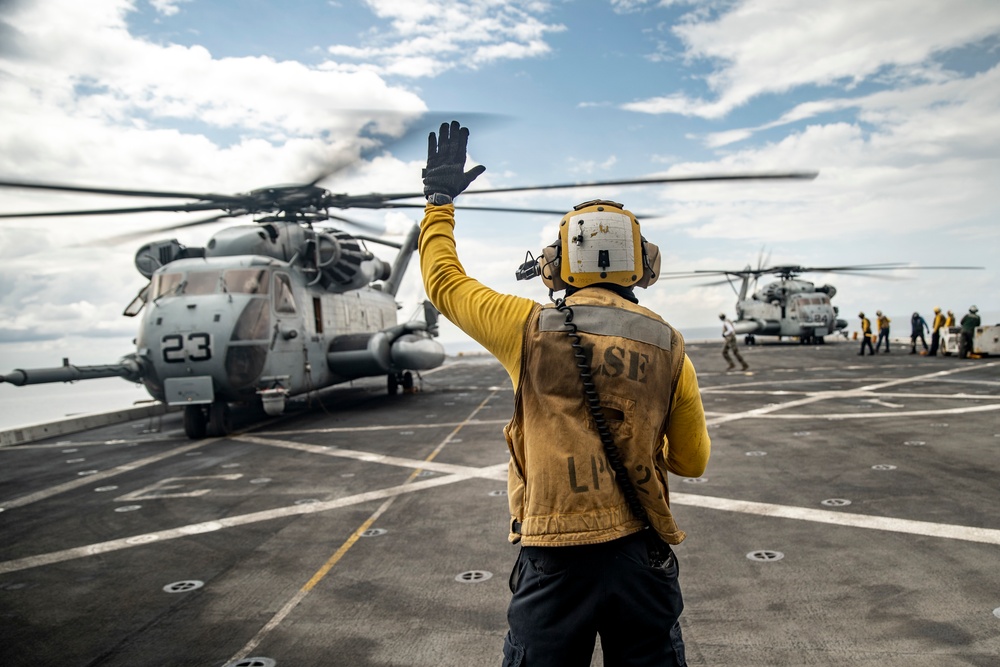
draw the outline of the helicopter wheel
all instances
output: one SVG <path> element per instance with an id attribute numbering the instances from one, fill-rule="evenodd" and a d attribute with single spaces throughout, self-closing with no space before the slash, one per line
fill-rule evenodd
<path id="1" fill-rule="evenodd" d="M 206 436 L 207 420 L 204 410 L 201 405 L 186 405 L 184 411 L 183 422 L 185 434 L 192 440 L 202 439 Z"/>
<path id="2" fill-rule="evenodd" d="M 408 393 L 412 392 L 413 388 L 413 377 L 411 371 L 405 371 L 402 376 L 402 384 L 404 392 Z"/>
<path id="3" fill-rule="evenodd" d="M 224 401 L 217 400 L 212 403 L 209 408 L 208 425 L 208 434 L 214 437 L 228 435 L 231 431 L 231 412 L 228 403 Z"/>
<path id="4" fill-rule="evenodd" d="M 392 396 L 398 394 L 399 383 L 397 377 L 394 373 L 389 373 L 387 377 L 387 390 L 389 395 Z"/>

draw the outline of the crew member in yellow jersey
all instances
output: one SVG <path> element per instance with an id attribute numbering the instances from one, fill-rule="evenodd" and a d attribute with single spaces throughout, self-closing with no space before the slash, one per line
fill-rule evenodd
<path id="1" fill-rule="evenodd" d="M 945 315 L 942 312 L 940 307 L 934 307 L 934 316 L 932 326 L 931 346 L 927 356 L 936 356 L 939 348 L 941 335 L 940 330 L 945 325 L 946 319 Z"/>
<path id="2" fill-rule="evenodd" d="M 862 337 L 861 344 L 861 348 L 858 354 L 864 357 L 866 346 L 869 351 L 870 355 L 874 355 L 875 351 L 872 344 L 872 333 L 870 321 L 867 317 L 866 319 L 864 312 L 860 312 L 859 317 L 861 321 Z"/>
<path id="3" fill-rule="evenodd" d="M 874 348 L 876 353 L 880 351 L 883 340 L 885 341 L 885 352 L 889 354 L 890 319 L 879 310 L 876 311 L 877 320 L 878 334 L 877 341 Z"/>
<path id="4" fill-rule="evenodd" d="M 513 418 L 503 431 L 509 448 L 508 498 L 510 510 L 509 541 L 522 545 L 510 577 L 511 598 L 503 665 L 589 667 L 599 634 L 606 665 L 686 665 L 679 618 L 683 606 L 678 579 L 678 563 L 670 547 L 686 537 L 670 511 L 667 472 L 692 478 L 703 475 L 711 449 L 696 374 L 679 333 L 653 312 L 639 305 L 633 290 L 653 283 L 659 271 L 659 250 L 642 238 L 636 218 L 617 203 L 599 200 L 582 204 L 562 218 L 559 239 L 520 272 L 540 276 L 552 295 L 565 290 L 565 298 L 544 306 L 526 298 L 500 293 L 466 275 L 455 248 L 453 200 L 485 169 L 481 165 L 465 172 L 468 130 L 453 122 L 430 134 L 423 189 L 428 198 L 419 241 L 420 264 L 427 295 L 440 312 L 494 355 L 508 372 L 515 391 Z"/>

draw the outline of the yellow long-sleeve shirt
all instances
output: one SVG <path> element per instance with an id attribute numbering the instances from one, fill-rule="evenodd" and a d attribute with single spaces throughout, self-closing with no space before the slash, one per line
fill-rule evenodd
<path id="1" fill-rule="evenodd" d="M 519 385 L 526 322 L 536 303 L 530 299 L 497 292 L 468 276 L 458 258 L 454 236 L 454 205 L 435 206 L 427 204 L 418 244 L 421 270 L 427 296 L 443 315 L 495 356 L 506 370 L 516 391 Z M 695 369 L 686 354 L 674 397 L 667 437 L 670 453 L 669 472 L 686 477 L 698 477 L 704 472 L 710 453 L 710 442 Z"/>

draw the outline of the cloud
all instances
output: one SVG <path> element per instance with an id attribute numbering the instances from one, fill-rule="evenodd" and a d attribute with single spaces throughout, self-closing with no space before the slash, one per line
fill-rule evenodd
<path id="1" fill-rule="evenodd" d="M 624 109 L 652 114 L 669 113 L 717 119 L 757 97 L 771 93 L 782 93 L 804 86 L 834 86 L 848 91 L 864 81 L 931 81 L 943 76 L 938 67 L 928 62 L 934 55 L 975 43 L 1000 33 L 1000 5 L 990 0 L 957 0 L 951 3 L 908 3 L 903 5 L 893 0 L 873 0 L 860 6 L 855 3 L 833 2 L 804 4 L 793 0 L 748 0 L 719 15 L 690 14 L 686 21 L 672 26 L 672 32 L 684 45 L 684 57 L 690 62 L 708 62 L 715 68 L 703 80 L 716 99 L 694 98 L 678 92 L 625 104 Z"/>
<path id="2" fill-rule="evenodd" d="M 180 11 L 179 4 L 190 2 L 192 0 L 149 0 L 150 3 L 158 13 L 164 16 L 171 16 L 175 15 Z"/>
<path id="3" fill-rule="evenodd" d="M 346 71 L 358 66 L 341 60 L 364 61 L 364 66 L 380 74 L 415 78 L 434 77 L 453 69 L 476 69 L 499 61 L 524 59 L 542 56 L 550 52 L 550 47 L 545 40 L 546 35 L 564 31 L 566 27 L 555 23 L 547 23 L 542 19 L 548 11 L 548 3 L 537 0 L 482 0 L 472 3 L 459 0 L 425 0 L 406 2 L 391 0 L 365 0 L 377 17 L 389 22 L 386 27 L 364 34 L 364 46 L 340 44 L 330 46 L 327 52 L 337 60 L 325 66 Z"/>
<path id="4" fill-rule="evenodd" d="M 118 0 L 100 0 L 84 5 L 66 0 L 48 0 L 19 7 L 7 20 L 19 36 L 23 51 L 19 57 L 0 60 L 7 75 L 2 83 L 6 106 L 12 105 L 23 114 L 33 104 L 45 109 L 69 110 L 75 118 L 107 124 L 132 121 L 140 130 L 161 121 L 181 120 L 244 134 L 282 139 L 291 136 L 313 136 L 322 131 L 355 131 L 369 119 L 336 114 L 342 110 L 369 108 L 415 112 L 426 108 L 417 95 L 389 84 L 371 71 L 339 72 L 266 57 L 215 58 L 201 46 L 159 45 L 129 35 L 125 20 L 132 4 Z"/>

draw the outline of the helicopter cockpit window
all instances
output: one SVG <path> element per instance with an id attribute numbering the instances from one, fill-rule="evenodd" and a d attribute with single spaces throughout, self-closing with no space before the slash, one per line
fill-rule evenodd
<path id="1" fill-rule="evenodd" d="M 166 296 L 172 296 L 178 293 L 178 287 L 182 284 L 183 278 L 183 274 L 179 273 L 164 273 L 156 276 L 153 294 L 153 299 Z"/>
<path id="2" fill-rule="evenodd" d="M 266 270 L 262 269 L 235 269 L 225 271 L 223 279 L 225 291 L 231 293 L 256 294 L 268 294 L 268 274 Z"/>
<path id="3" fill-rule="evenodd" d="M 296 307 L 289 277 L 285 274 L 275 273 L 274 296 L 274 303 L 275 311 L 281 313 L 296 313 Z"/>
<path id="4" fill-rule="evenodd" d="M 220 271 L 192 271 L 187 274 L 186 284 L 183 290 L 184 295 L 204 295 L 213 294 L 218 291 L 220 275 Z"/>

